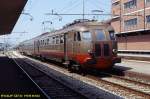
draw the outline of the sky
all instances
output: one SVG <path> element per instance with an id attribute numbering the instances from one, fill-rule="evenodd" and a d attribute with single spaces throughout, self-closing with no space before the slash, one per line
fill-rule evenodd
<path id="1" fill-rule="evenodd" d="M 65 24 L 73 22 L 73 20 L 82 18 L 82 16 L 59 16 L 50 15 L 48 14 L 52 13 L 52 9 L 54 13 L 63 14 L 68 14 L 72 13 L 82 14 L 83 12 L 83 0 L 28 0 L 28 1 L 23 11 L 23 13 L 26 13 L 30 15 L 21 14 L 21 15 L 14 28 L 11 34 L 3 36 L 0 37 L 0 42 L 6 42 L 12 44 L 10 45 L 19 44 L 19 42 L 35 37 L 45 32 L 48 32 L 53 29 L 58 29 L 62 28 Z M 85 13 L 89 13 L 91 14 L 98 13 L 103 14 L 101 13 L 110 14 L 111 12 L 111 0 L 84 0 L 85 4 Z M 100 21 L 110 18 L 110 16 L 104 16 L 100 15 L 102 16 L 96 16 L 95 15 L 95 19 L 98 19 Z M 86 19 L 93 19 L 94 17 L 94 16 L 85 16 Z M 100 10 L 104 12 L 93 12 L 93 10 Z"/>

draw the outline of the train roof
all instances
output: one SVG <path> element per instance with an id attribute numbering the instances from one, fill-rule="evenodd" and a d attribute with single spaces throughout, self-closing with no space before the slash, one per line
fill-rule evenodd
<path id="1" fill-rule="evenodd" d="M 42 38 L 40 39 L 53 35 L 55 35 L 63 33 L 68 33 L 66 32 L 74 30 L 77 31 L 83 31 L 90 27 L 96 26 L 94 27 L 99 26 L 99 28 L 103 29 L 104 28 L 111 30 L 113 30 L 112 26 L 110 26 L 110 24 L 104 22 L 100 22 L 93 20 L 83 20 L 85 21 L 79 20 L 75 20 L 74 22 L 66 25 L 61 29 L 50 32 L 46 32 L 40 35 L 29 40 L 23 41 L 27 43 L 28 42 L 30 42 L 37 39 Z"/>
<path id="2" fill-rule="evenodd" d="M 63 33 L 68 33 L 66 32 L 74 30 L 78 31 L 82 31 L 87 30 L 85 29 L 91 27 L 96 26 L 94 27 L 99 26 L 101 29 L 109 27 L 109 29 L 112 29 L 110 25 L 106 23 L 102 22 L 100 22 L 93 20 L 89 20 L 91 21 L 75 21 L 72 23 L 66 25 L 61 29 L 55 31 L 43 33 L 43 34 L 38 36 L 37 39 L 39 37 L 43 37 L 49 35 L 55 35 Z"/>

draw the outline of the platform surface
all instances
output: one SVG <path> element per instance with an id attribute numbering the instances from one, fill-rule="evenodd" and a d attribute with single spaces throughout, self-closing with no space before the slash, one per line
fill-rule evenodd
<path id="1" fill-rule="evenodd" d="M 0 79 L 1 77 L 0 82 L 0 98 L 6 97 L 6 95 L 26 95 L 27 98 L 29 94 L 30 95 L 37 95 L 36 98 L 44 97 L 43 95 L 36 85 L 29 79 L 27 75 L 25 75 L 22 71 L 15 63 L 15 62 L 4 55 L 2 54 L 0 54 Z"/>
<path id="2" fill-rule="evenodd" d="M 150 62 L 149 61 L 145 61 L 131 60 L 123 59 L 121 63 L 119 63 L 115 64 L 114 68 L 124 69 L 126 71 L 131 71 L 141 73 L 148 75 L 150 75 Z"/>
<path id="3" fill-rule="evenodd" d="M 121 53 L 117 55 L 121 56 L 132 57 L 141 57 L 146 58 L 150 58 L 150 55 L 146 54 L 144 55 L 143 53 L 142 55 L 136 54 L 121 54 Z"/>

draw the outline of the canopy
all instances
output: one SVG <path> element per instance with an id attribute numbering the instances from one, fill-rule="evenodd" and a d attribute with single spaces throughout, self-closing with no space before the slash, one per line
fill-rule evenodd
<path id="1" fill-rule="evenodd" d="M 24 7 L 27 1 L 28 0 L 0 0 L 0 35 L 9 34 L 10 34 L 14 27 Z"/>

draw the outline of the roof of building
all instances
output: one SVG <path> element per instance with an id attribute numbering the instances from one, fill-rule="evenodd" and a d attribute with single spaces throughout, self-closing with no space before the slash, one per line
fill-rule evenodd
<path id="1" fill-rule="evenodd" d="M 28 0 L 0 0 L 0 35 L 9 34 L 11 33 L 21 13 L 27 1 Z"/>

